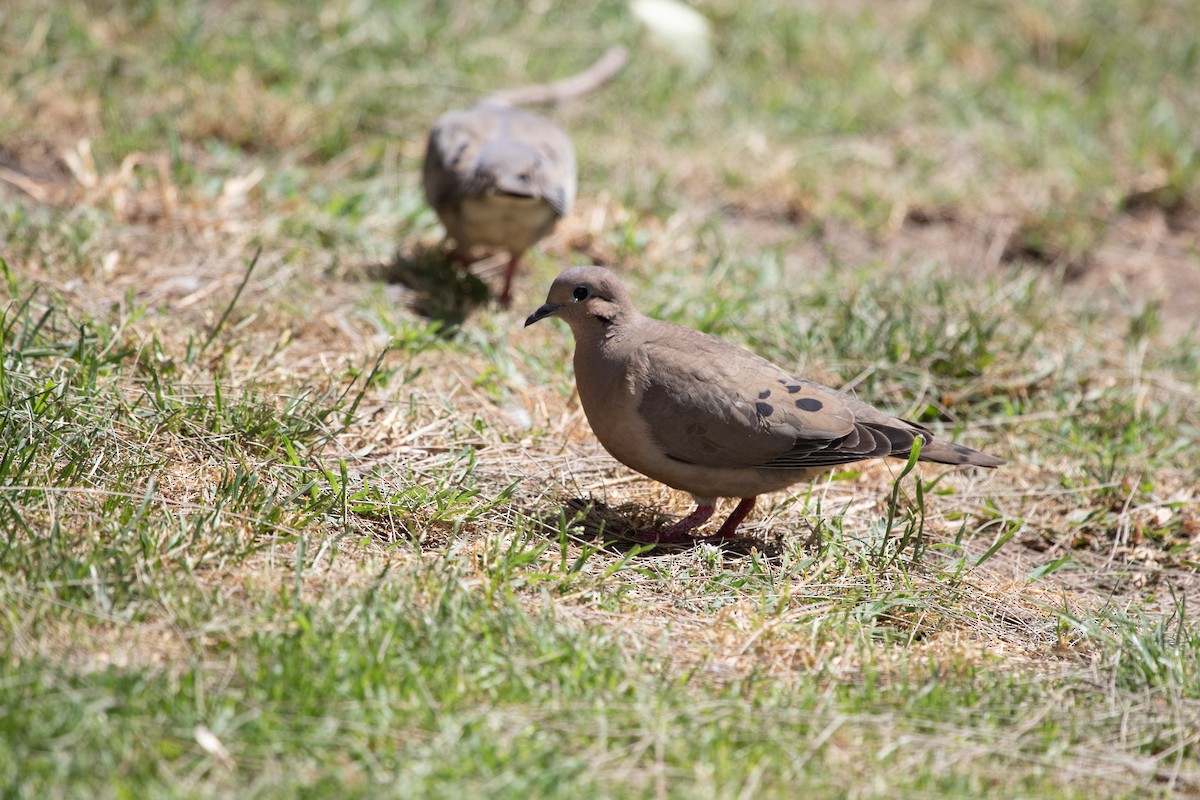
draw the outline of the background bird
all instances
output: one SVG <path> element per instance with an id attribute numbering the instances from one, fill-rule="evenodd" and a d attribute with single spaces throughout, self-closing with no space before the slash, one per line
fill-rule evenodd
<path id="1" fill-rule="evenodd" d="M 446 112 L 434 125 L 429 134 L 423 168 L 424 195 L 455 242 L 455 259 L 468 264 L 471 250 L 477 246 L 502 249 L 510 253 L 499 298 L 502 303 L 509 303 L 513 279 L 525 250 L 552 231 L 558 221 L 570 211 L 577 193 L 576 157 L 569 135 L 549 118 L 518 107 L 524 104 L 558 102 L 590 92 L 615 75 L 628 59 L 625 49 L 615 46 L 586 71 L 557 82 L 492 94 L 469 109 Z"/>

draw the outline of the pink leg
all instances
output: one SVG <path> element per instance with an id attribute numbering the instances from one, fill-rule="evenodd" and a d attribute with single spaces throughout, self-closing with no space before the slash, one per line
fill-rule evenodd
<path id="1" fill-rule="evenodd" d="M 715 534 L 705 538 L 706 541 L 719 541 L 736 537 L 736 531 L 738 527 L 754 507 L 756 501 L 756 497 L 743 498 Z"/>
<path id="2" fill-rule="evenodd" d="M 501 304 L 505 306 L 509 305 L 511 301 L 511 285 L 519 264 L 520 254 L 511 255 L 511 256 L 505 272 L 503 287 L 502 291 L 498 299 Z"/>
<path id="3" fill-rule="evenodd" d="M 639 542 L 656 543 L 665 543 L 688 542 L 693 541 L 695 537 L 690 535 L 691 531 L 709 519 L 715 511 L 714 505 L 698 505 L 696 509 L 688 515 L 660 532 L 650 531 L 637 534 L 634 539 Z"/>

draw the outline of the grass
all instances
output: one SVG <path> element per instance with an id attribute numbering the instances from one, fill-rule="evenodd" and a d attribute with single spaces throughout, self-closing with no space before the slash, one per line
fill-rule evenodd
<path id="1" fill-rule="evenodd" d="M 537 15 L 503 4 L 378 3 L 60 4 L 22 0 L 0 11 L 0 790 L 14 797 L 233 796 L 757 797 L 980 796 L 1184 796 L 1200 787 L 1200 637 L 1197 627 L 1199 369 L 1187 280 L 1196 269 L 1197 143 L 1187 124 L 1200 106 L 1192 3 L 699 5 L 714 28 L 714 66 L 699 74 L 653 48 L 623 4 L 561 5 Z M 1010 460 L 988 476 L 869 462 L 764 501 L 745 526 L 754 543 L 657 551 L 621 542 L 620 531 L 685 514 L 689 500 L 617 466 L 595 443 L 574 397 L 567 331 L 519 325 L 563 264 L 594 259 L 622 270 L 642 310 L 714 333 Z M 475 277 L 447 287 L 434 248 L 442 233 L 416 188 L 425 133 L 437 115 L 495 89 L 562 76 L 584 66 L 615 40 L 634 52 L 614 84 L 556 111 L 580 151 L 580 208 L 530 255 L 512 312 L 486 305 Z"/>

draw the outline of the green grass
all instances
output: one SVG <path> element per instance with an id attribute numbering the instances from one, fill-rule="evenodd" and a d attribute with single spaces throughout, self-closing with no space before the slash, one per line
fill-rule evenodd
<path id="1" fill-rule="evenodd" d="M 1180 270 L 1194 269 L 1200 69 L 1191 31 L 1197 3 L 805 5 L 705 5 L 716 47 L 712 69 L 695 74 L 652 47 L 623 3 L 563 4 L 533 15 L 514 5 L 416 2 L 59 4 L 22 0 L 0 14 L 0 175 L 0 794 L 17 797 L 397 796 L 580 797 L 1166 797 L 1200 788 L 1200 629 L 1196 628 L 1200 381 L 1194 326 L 1170 301 L 1108 292 L 1109 248 L 1128 239 Z M 627 545 L 622 530 L 684 514 L 689 500 L 627 472 L 599 450 L 574 399 L 566 328 L 520 325 L 561 265 L 600 258 L 622 270 L 642 310 L 714 333 L 1010 460 L 989 476 L 868 464 L 763 500 L 747 525 L 757 544 L 662 551 Z M 631 48 L 632 62 L 609 87 L 555 111 L 580 150 L 581 209 L 530 255 L 512 312 L 481 304 L 477 279 L 439 292 L 438 225 L 417 189 L 425 132 L 437 115 L 495 89 L 559 77 L 585 66 L 614 40 Z M 396 262 L 410 261 L 424 298 L 385 280 Z"/>
<path id="2" fill-rule="evenodd" d="M 888 682 L 839 680 L 833 670 L 817 667 L 805 679 L 749 676 L 722 686 L 707 685 L 701 673 L 673 677 L 669 659 L 627 653 L 615 632 L 596 625 L 565 625 L 542 603 L 486 602 L 455 564 L 440 560 L 419 570 L 382 575 L 367 588 L 337 594 L 318 605 L 299 602 L 287 591 L 254 593 L 262 628 L 222 633 L 212 645 L 214 664 L 186 666 L 172 675 L 104 665 L 72 672 L 53 660 L 36 660 L 4 676 L 4 728 L 11 739 L 0 772 L 21 787 L 15 797 L 59 792 L 108 794 L 333 791 L 362 795 L 437 796 L 467 791 L 499 796 L 641 795 L 658 790 L 681 796 L 789 795 L 799 783 L 821 796 L 838 796 L 849 788 L 875 785 L 889 792 L 974 796 L 999 785 L 1014 793 L 1085 797 L 1111 772 L 1104 743 L 1119 736 L 1142 740 L 1147 753 L 1178 748 L 1191 735 L 1184 729 L 1129 720 L 1083 683 L 992 672 L 986 665 L 899 660 Z M 210 730 L 236 758 L 218 765 L 197 743 L 196 728 Z M 1121 702 L 1161 702 L 1161 696 L 1137 681 Z M 1058 766 L 1092 763 L 1092 774 Z M 1045 709 L 1036 722 L 1027 717 L 1029 706 Z M 856 752 L 872 754 L 852 767 Z"/>

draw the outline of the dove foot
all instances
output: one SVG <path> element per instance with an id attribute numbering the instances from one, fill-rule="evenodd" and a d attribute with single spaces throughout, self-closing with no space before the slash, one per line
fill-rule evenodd
<path id="1" fill-rule="evenodd" d="M 512 255 L 506 268 L 502 290 L 498 298 L 500 305 L 507 308 L 511 303 L 511 293 L 512 283 L 520 262 L 520 255 Z"/>
<path id="2" fill-rule="evenodd" d="M 715 511 L 715 507 L 709 504 L 699 505 L 692 513 L 660 531 L 651 531 L 639 533 L 634 537 L 636 541 L 644 543 L 677 543 L 708 542 L 713 543 L 742 538 L 737 535 L 737 528 L 755 506 L 756 497 L 742 499 L 717 531 L 710 535 L 696 535 L 691 532 L 711 517 Z"/>
<path id="3" fill-rule="evenodd" d="M 663 530 L 640 532 L 634 536 L 635 541 L 646 543 L 685 543 L 694 541 L 697 537 L 690 534 L 694 529 L 708 520 L 715 511 L 715 506 L 710 505 L 700 505 L 691 513 Z"/>
<path id="4" fill-rule="evenodd" d="M 730 514 L 717 532 L 709 537 L 705 537 L 705 541 L 716 542 L 738 538 L 736 530 L 748 515 L 755 505 L 756 497 L 743 498 Z"/>

